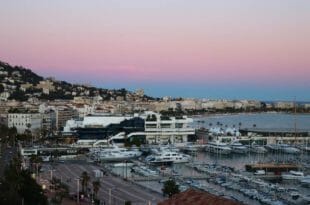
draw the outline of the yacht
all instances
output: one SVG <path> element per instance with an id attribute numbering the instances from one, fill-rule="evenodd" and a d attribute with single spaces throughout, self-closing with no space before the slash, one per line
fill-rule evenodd
<path id="1" fill-rule="evenodd" d="M 95 152 L 91 153 L 91 158 L 92 156 L 95 160 L 102 161 L 122 161 L 140 157 L 142 154 L 140 151 L 136 150 L 130 150 L 125 148 L 113 147 L 114 148 L 109 148 L 97 150 Z"/>
<path id="2" fill-rule="evenodd" d="M 134 166 L 133 168 L 132 166 L 132 171 L 140 175 L 145 176 L 158 176 L 159 174 L 160 173 L 156 170 L 151 169 L 145 166 Z"/>
<path id="3" fill-rule="evenodd" d="M 280 144 L 281 150 L 282 151 L 285 153 L 290 154 L 300 154 L 300 150 L 299 149 L 289 145 L 285 144 Z"/>
<path id="4" fill-rule="evenodd" d="M 271 151 L 272 152 L 276 152 L 280 151 L 280 146 L 277 144 L 267 144 L 266 146 L 267 150 Z"/>
<path id="5" fill-rule="evenodd" d="M 289 173 L 280 175 L 282 176 L 282 179 L 289 180 L 303 179 L 304 178 L 304 174 L 303 172 L 293 171 L 289 171 Z"/>
<path id="6" fill-rule="evenodd" d="M 208 152 L 219 154 L 230 154 L 232 150 L 231 149 L 226 143 L 224 143 L 217 141 L 211 141 L 207 143 L 205 150 Z"/>
<path id="7" fill-rule="evenodd" d="M 309 187 L 310 189 L 310 175 L 308 175 L 303 178 L 299 179 L 300 182 L 302 186 L 307 187 Z"/>
<path id="8" fill-rule="evenodd" d="M 259 154 L 264 154 L 268 152 L 268 150 L 263 146 L 258 145 L 254 144 L 253 146 L 252 144 L 249 148 L 250 152 L 256 153 Z"/>
<path id="9" fill-rule="evenodd" d="M 190 162 L 188 161 L 192 158 L 190 156 L 176 152 L 172 151 L 165 150 L 160 153 L 146 157 L 146 161 L 152 164 L 166 164 L 179 163 L 183 163 Z"/>
<path id="10" fill-rule="evenodd" d="M 232 148 L 232 152 L 239 154 L 243 154 L 248 152 L 249 151 L 248 148 L 239 142 L 238 141 L 234 141 L 234 143 L 233 141 L 230 145 L 231 150 Z"/>
<path id="11" fill-rule="evenodd" d="M 294 147 L 287 144 L 278 143 L 276 144 L 270 144 L 266 145 L 266 148 L 270 150 L 270 151 L 277 152 L 282 152 L 288 154 L 299 154 L 300 152 L 300 150 L 299 149 Z"/>
<path id="12" fill-rule="evenodd" d="M 180 149 L 182 150 L 182 151 L 188 154 L 193 155 L 197 154 L 199 148 L 200 147 L 195 145 L 195 144 L 188 143 Z"/>

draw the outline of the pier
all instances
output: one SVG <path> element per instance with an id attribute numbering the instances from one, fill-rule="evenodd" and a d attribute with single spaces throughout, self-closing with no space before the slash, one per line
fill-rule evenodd
<path id="1" fill-rule="evenodd" d="M 291 170 L 295 170 L 295 171 L 299 169 L 300 167 L 298 165 L 294 164 L 289 164 L 265 163 L 261 163 L 259 164 L 246 164 L 245 167 L 246 171 L 253 171 L 251 172 L 258 170 L 265 170 L 267 172 L 287 172 Z"/>
<path id="2" fill-rule="evenodd" d="M 151 176 L 147 177 L 143 176 L 137 176 L 139 177 L 135 177 L 129 178 L 129 180 L 136 181 L 161 181 L 168 180 L 172 178 L 177 178 L 181 180 L 186 180 L 190 179 L 195 180 L 206 180 L 209 178 L 206 176 Z"/>

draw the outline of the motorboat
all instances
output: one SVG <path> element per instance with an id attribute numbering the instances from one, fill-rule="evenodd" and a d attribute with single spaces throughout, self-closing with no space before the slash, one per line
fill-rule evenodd
<path id="1" fill-rule="evenodd" d="M 310 147 L 306 145 L 302 145 L 298 148 L 301 148 L 299 149 L 306 153 L 310 153 Z"/>
<path id="2" fill-rule="evenodd" d="M 205 149 L 207 152 L 219 154 L 230 154 L 232 150 L 226 143 L 224 143 L 217 141 L 212 141 L 208 142 Z"/>
<path id="3" fill-rule="evenodd" d="M 163 150 L 163 151 L 157 154 L 151 155 L 147 157 L 146 156 L 146 161 L 152 164 L 165 164 L 180 163 L 184 163 L 189 162 L 191 158 L 189 155 L 181 154 L 182 153 L 167 150 Z"/>
<path id="4" fill-rule="evenodd" d="M 133 168 L 132 166 L 132 171 L 140 175 L 145 176 L 158 176 L 159 174 L 160 173 L 156 170 L 151 169 L 145 166 L 134 166 Z"/>
<path id="5" fill-rule="evenodd" d="M 292 180 L 303 179 L 304 177 L 304 173 L 302 172 L 296 171 L 292 171 L 292 170 L 288 172 L 290 173 L 280 175 L 282 176 L 282 179 L 287 180 Z"/>
<path id="6" fill-rule="evenodd" d="M 235 141 L 230 144 L 230 148 L 231 148 L 233 153 L 242 154 L 247 153 L 249 151 L 247 147 L 239 142 L 237 141 Z"/>
<path id="7" fill-rule="evenodd" d="M 113 147 L 111 148 L 107 148 L 94 151 L 96 152 L 91 153 L 91 156 L 97 160 L 102 161 L 123 161 L 140 157 L 143 154 L 139 151 L 134 149 L 135 150 L 130 150 L 125 148 Z"/>
<path id="8" fill-rule="evenodd" d="M 303 178 L 299 179 L 300 182 L 302 186 L 306 187 L 310 187 L 310 175 L 308 175 Z"/>
<path id="9" fill-rule="evenodd" d="M 255 170 L 257 171 L 253 174 L 256 175 L 265 175 L 266 174 L 265 170 Z"/>

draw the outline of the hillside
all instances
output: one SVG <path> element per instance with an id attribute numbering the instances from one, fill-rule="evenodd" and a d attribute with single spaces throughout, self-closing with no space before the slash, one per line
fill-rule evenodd
<path id="1" fill-rule="evenodd" d="M 127 101 L 135 100 L 146 101 L 152 98 L 141 93 L 137 93 L 131 92 L 125 89 L 112 89 L 114 90 L 100 88 L 84 85 L 77 84 L 73 84 L 63 81 L 58 81 L 52 78 L 45 78 L 36 74 L 29 69 L 25 68 L 21 66 L 12 66 L 7 63 L 0 61 L 0 99 L 5 100 L 11 100 L 13 99 L 21 101 L 25 101 L 29 99 L 34 97 L 43 100 L 69 99 L 73 99 L 75 97 L 91 97 L 100 96 L 104 100 L 129 100 Z"/>

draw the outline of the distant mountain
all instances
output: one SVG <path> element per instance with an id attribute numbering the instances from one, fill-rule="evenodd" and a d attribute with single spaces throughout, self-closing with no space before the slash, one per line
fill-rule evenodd
<path id="1" fill-rule="evenodd" d="M 25 101 L 29 99 L 34 97 L 43 100 L 69 99 L 73 99 L 75 97 L 91 97 L 100 96 L 104 100 L 118 100 L 133 101 L 137 100 L 142 101 L 146 101 L 152 99 L 151 97 L 144 95 L 144 93 L 140 91 L 136 93 L 129 91 L 125 89 L 104 89 L 86 85 L 74 84 L 69 83 L 65 81 L 58 81 L 52 78 L 45 78 L 36 74 L 29 69 L 25 68 L 21 66 L 12 66 L 7 63 L 0 61 L 0 99 L 9 100 L 13 99 L 21 101 Z"/>

